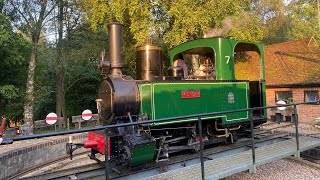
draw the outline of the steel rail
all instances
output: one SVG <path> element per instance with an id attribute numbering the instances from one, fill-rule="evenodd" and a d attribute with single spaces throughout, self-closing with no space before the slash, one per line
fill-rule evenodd
<path id="1" fill-rule="evenodd" d="M 67 169 L 55 171 L 54 172 L 44 173 L 38 175 L 22 178 L 20 179 L 27 180 L 43 180 L 60 178 L 67 177 L 81 173 L 93 171 L 97 169 L 102 169 L 103 167 L 103 166 L 97 163 L 93 163 L 95 164 L 91 164 L 79 166 Z"/>
<path id="2" fill-rule="evenodd" d="M 70 156 L 65 156 L 59 159 L 44 163 L 38 165 L 34 167 L 28 169 L 24 171 L 13 175 L 4 179 L 9 180 L 19 179 L 17 178 L 22 177 L 35 170 L 43 167 L 52 165 L 60 162 L 70 158 Z M 88 153 L 89 151 L 85 152 L 83 152 L 75 154 L 74 157 L 77 157 Z"/>

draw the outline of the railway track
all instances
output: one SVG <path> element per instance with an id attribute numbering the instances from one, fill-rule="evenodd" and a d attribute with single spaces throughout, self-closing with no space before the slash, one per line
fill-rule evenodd
<path id="1" fill-rule="evenodd" d="M 44 173 L 37 175 L 24 178 L 20 178 L 20 179 L 29 180 L 40 180 L 57 179 L 55 178 L 64 179 L 82 179 L 93 178 L 100 175 L 101 177 L 101 173 L 97 173 L 96 171 L 102 171 L 103 174 L 104 172 L 104 167 L 101 165 L 97 163 L 93 164 L 90 164 L 77 167 L 69 168 L 70 169 L 59 170 L 52 172 Z"/>
<path id="2" fill-rule="evenodd" d="M 190 154 L 184 154 L 171 157 L 169 161 L 165 162 L 156 163 L 154 162 L 146 164 L 142 166 L 133 167 L 129 169 L 122 167 L 115 167 L 110 175 L 110 179 L 128 179 L 132 178 L 137 179 L 150 176 L 156 174 L 170 170 L 179 168 L 191 165 L 200 162 L 199 157 L 199 153 L 194 153 Z M 104 177 L 104 166 L 97 163 L 94 164 L 84 165 L 63 170 L 58 170 L 51 172 L 44 173 L 28 177 L 22 178 L 20 179 L 37 179 L 41 180 L 48 179 L 99 179 Z M 204 150 L 204 156 L 205 160 L 211 160 L 217 157 L 226 156 L 233 153 L 244 151 L 250 149 L 251 145 L 250 140 L 246 139 L 240 139 L 237 143 L 228 145 L 209 148 Z M 281 133 L 274 134 L 270 134 L 270 132 L 267 131 L 259 133 L 259 135 L 269 132 L 269 136 L 261 136 L 256 139 L 257 147 L 261 146 L 265 143 L 277 142 L 286 137 L 287 134 Z M 117 173 L 121 171 L 121 174 Z"/>
<path id="3" fill-rule="evenodd" d="M 18 179 L 34 171 L 43 167 L 53 165 L 57 163 L 59 163 L 64 160 L 69 159 L 69 156 L 65 156 L 61 158 L 54 161 L 48 162 L 44 164 L 39 164 L 38 166 L 34 167 L 22 172 L 18 173 L 13 176 L 11 176 L 5 179 L 7 180 L 11 180 Z M 89 152 L 81 152 L 83 153 L 74 154 L 74 158 L 87 154 Z"/>

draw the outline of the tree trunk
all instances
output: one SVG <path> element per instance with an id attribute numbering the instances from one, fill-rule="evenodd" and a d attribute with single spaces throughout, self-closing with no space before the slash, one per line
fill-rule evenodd
<path id="1" fill-rule="evenodd" d="M 66 128 L 68 122 L 67 119 L 68 119 L 67 112 L 66 104 L 65 97 L 65 93 L 64 82 L 63 85 L 63 91 L 62 106 L 61 105 L 63 117 L 64 127 Z"/>
<path id="2" fill-rule="evenodd" d="M 66 128 L 67 120 L 67 115 L 65 101 L 64 79 L 64 70 L 62 52 L 62 47 L 63 27 L 63 9 L 64 5 L 63 4 L 63 0 L 59 0 L 59 11 L 58 20 L 59 24 L 58 31 L 58 44 L 57 48 L 58 50 L 58 58 L 56 74 L 56 93 L 57 91 L 56 98 L 56 112 L 58 117 L 63 117 L 63 121 L 59 123 L 59 127 L 62 128 L 62 123 L 64 128 L 65 126 Z"/>
<path id="3" fill-rule="evenodd" d="M 63 67 L 60 66 L 62 65 L 57 65 L 56 76 L 56 111 L 58 118 L 67 116 L 62 112 L 62 110 L 64 99 L 64 78 Z M 66 123 L 59 121 L 59 127 L 61 128 L 65 127 Z M 58 55 L 59 56 L 58 59 L 60 59 L 60 56 Z"/>
<path id="4" fill-rule="evenodd" d="M 37 42 L 37 40 L 33 38 L 32 39 L 32 49 L 30 57 L 28 73 L 26 88 L 26 100 L 24 106 L 24 122 L 27 126 L 27 134 L 32 134 L 33 132 L 33 120 L 34 100 L 34 78 L 36 63 Z"/>
<path id="5" fill-rule="evenodd" d="M 67 115 L 65 99 L 64 81 L 64 70 L 62 69 L 57 69 L 57 82 L 56 80 L 57 85 L 56 89 L 57 91 L 56 102 L 56 106 L 57 112 L 56 112 L 58 117 L 63 117 L 63 120 L 58 122 L 60 128 L 65 128 L 67 124 Z"/>

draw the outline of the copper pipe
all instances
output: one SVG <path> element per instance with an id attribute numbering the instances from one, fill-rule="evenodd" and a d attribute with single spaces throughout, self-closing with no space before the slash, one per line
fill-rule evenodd
<path id="1" fill-rule="evenodd" d="M 217 126 L 217 121 L 215 121 L 215 130 L 220 131 L 225 131 L 225 134 L 221 135 L 212 135 L 209 131 L 209 126 L 207 126 L 207 134 L 210 136 L 218 137 L 218 138 L 222 137 L 226 137 L 226 138 L 230 136 L 231 142 L 232 144 L 234 141 L 232 132 L 231 134 L 230 131 L 232 131 L 237 130 L 241 128 L 241 125 L 237 126 L 239 127 L 231 128 L 227 128 L 219 129 Z"/>
<path id="2" fill-rule="evenodd" d="M 230 133 L 228 128 L 220 129 L 217 127 L 217 121 L 215 121 L 215 129 L 218 131 L 225 131 L 225 134 L 221 135 L 216 135 L 214 136 L 219 138 L 220 137 L 224 137 L 228 138 L 230 135 L 231 143 L 235 142 L 233 141 L 233 137 L 232 133 Z"/>
<path id="3" fill-rule="evenodd" d="M 225 131 L 225 134 L 221 135 L 215 135 L 215 137 L 229 137 L 230 132 L 229 134 L 228 129 L 229 128 L 219 129 L 217 126 L 217 121 L 215 121 L 215 130 L 220 131 Z"/>
<path id="4" fill-rule="evenodd" d="M 214 121 L 214 126 L 215 130 L 220 131 L 227 131 L 228 128 L 219 129 L 218 126 L 218 121 Z"/>
<path id="5" fill-rule="evenodd" d="M 217 121 L 215 121 L 215 130 L 220 131 L 226 131 L 227 129 L 228 128 L 220 129 L 217 127 Z"/>
<path id="6" fill-rule="evenodd" d="M 229 128 L 228 127 L 229 131 L 239 130 L 241 127 L 241 125 L 237 126 L 239 127 Z"/>
<path id="7" fill-rule="evenodd" d="M 227 134 L 221 135 L 215 135 L 215 137 L 221 138 L 219 137 L 224 137 L 228 138 L 230 135 L 231 143 L 233 143 L 234 142 L 232 133 L 228 132 Z"/>

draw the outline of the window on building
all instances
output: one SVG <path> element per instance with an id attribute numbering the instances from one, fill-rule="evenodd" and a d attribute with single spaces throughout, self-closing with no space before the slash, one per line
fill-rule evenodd
<path id="1" fill-rule="evenodd" d="M 275 94 L 275 102 L 278 102 L 276 101 L 282 100 L 286 102 L 287 103 L 292 103 L 293 99 L 292 91 L 276 91 Z"/>
<path id="2" fill-rule="evenodd" d="M 314 102 L 319 100 L 319 96 L 318 91 L 304 91 L 304 102 Z"/>

